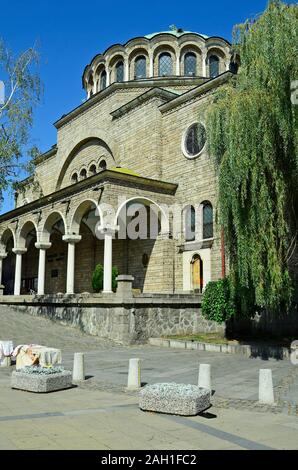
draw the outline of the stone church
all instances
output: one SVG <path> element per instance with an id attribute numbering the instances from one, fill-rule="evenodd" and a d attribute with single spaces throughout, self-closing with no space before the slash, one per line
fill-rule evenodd
<path id="1" fill-rule="evenodd" d="M 217 197 L 216 175 L 211 157 L 207 154 L 205 116 L 215 90 L 230 79 L 235 70 L 230 43 L 225 39 L 182 30 L 173 26 L 170 30 L 131 39 L 124 44 L 115 44 L 95 56 L 83 71 L 82 84 L 87 96 L 83 103 L 58 119 L 54 124 L 57 130 L 57 143 L 36 158 L 34 175 L 22 181 L 15 197 L 15 209 L 0 216 L 0 263 L 1 289 L 4 296 L 17 296 L 42 298 L 51 295 L 93 293 L 91 278 L 96 264 L 104 265 L 104 280 L 103 293 L 113 297 L 111 278 L 112 267 L 117 267 L 119 275 L 130 275 L 134 296 L 143 295 L 154 298 L 157 294 L 190 295 L 201 292 L 209 281 L 223 277 L 225 270 L 223 241 L 215 220 Z M 156 237 L 131 238 L 119 236 L 120 215 L 139 203 L 146 207 L 156 206 L 159 222 Z M 177 215 L 182 224 L 173 235 L 174 218 L 177 227 Z"/>

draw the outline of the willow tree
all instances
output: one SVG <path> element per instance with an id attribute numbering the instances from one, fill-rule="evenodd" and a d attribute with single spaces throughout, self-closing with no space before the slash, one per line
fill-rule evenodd
<path id="1" fill-rule="evenodd" d="M 298 79 L 298 7 L 293 5 L 287 5 L 280 1 L 271 1 L 263 14 L 255 19 L 236 26 L 233 33 L 233 46 L 241 61 L 238 74 L 218 90 L 207 117 L 210 154 L 214 156 L 219 185 L 219 221 L 223 227 L 229 263 L 231 285 L 236 298 L 240 299 L 240 309 L 242 313 L 248 312 L 252 305 L 272 310 L 290 304 L 293 291 L 290 268 L 296 249 L 297 233 L 298 181 L 297 177 L 298 159 L 298 106 L 291 97 L 291 84 Z"/>

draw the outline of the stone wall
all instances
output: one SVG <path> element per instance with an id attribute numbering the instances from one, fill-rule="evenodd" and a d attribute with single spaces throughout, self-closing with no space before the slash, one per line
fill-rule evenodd
<path id="1" fill-rule="evenodd" d="M 64 325 L 69 325 L 79 329 L 91 335 L 109 339 L 122 344 L 144 343 L 151 337 L 159 337 L 167 335 L 184 334 L 189 334 L 212 331 L 224 331 L 224 326 L 205 320 L 200 314 L 200 296 L 182 296 L 152 295 L 146 294 L 137 297 L 123 298 L 119 295 L 103 296 L 98 295 L 92 296 L 83 295 L 63 296 L 47 296 L 39 297 L 23 296 L 19 298 L 6 296 L 0 299 L 0 310 L 2 304 L 8 305 L 15 311 L 29 314 L 33 316 L 42 316 Z"/>

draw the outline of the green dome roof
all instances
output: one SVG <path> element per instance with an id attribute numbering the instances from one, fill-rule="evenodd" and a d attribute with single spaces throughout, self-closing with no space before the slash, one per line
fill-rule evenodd
<path id="1" fill-rule="evenodd" d="M 145 38 L 150 39 L 159 34 L 169 34 L 179 37 L 185 34 L 190 33 L 198 34 L 206 39 L 210 36 L 208 36 L 200 33 L 196 33 L 191 31 L 185 31 L 179 28 L 173 27 L 174 28 L 167 31 L 162 31 L 153 33 L 146 35 L 145 34 Z"/>

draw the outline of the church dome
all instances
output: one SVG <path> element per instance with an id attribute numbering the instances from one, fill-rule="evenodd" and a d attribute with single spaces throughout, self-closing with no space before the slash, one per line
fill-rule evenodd
<path id="1" fill-rule="evenodd" d="M 156 80 L 160 84 L 161 79 L 174 82 L 179 76 L 180 82 L 183 77 L 188 84 L 192 78 L 214 78 L 221 73 L 228 70 L 231 56 L 230 43 L 223 38 L 214 36 L 210 37 L 206 35 L 182 29 L 172 25 L 169 30 L 153 33 L 130 39 L 124 44 L 115 44 L 109 47 L 102 53 L 97 54 L 85 68 L 82 79 L 83 85 L 89 99 L 94 94 L 104 90 L 115 82 L 122 83 L 134 81 Z"/>

